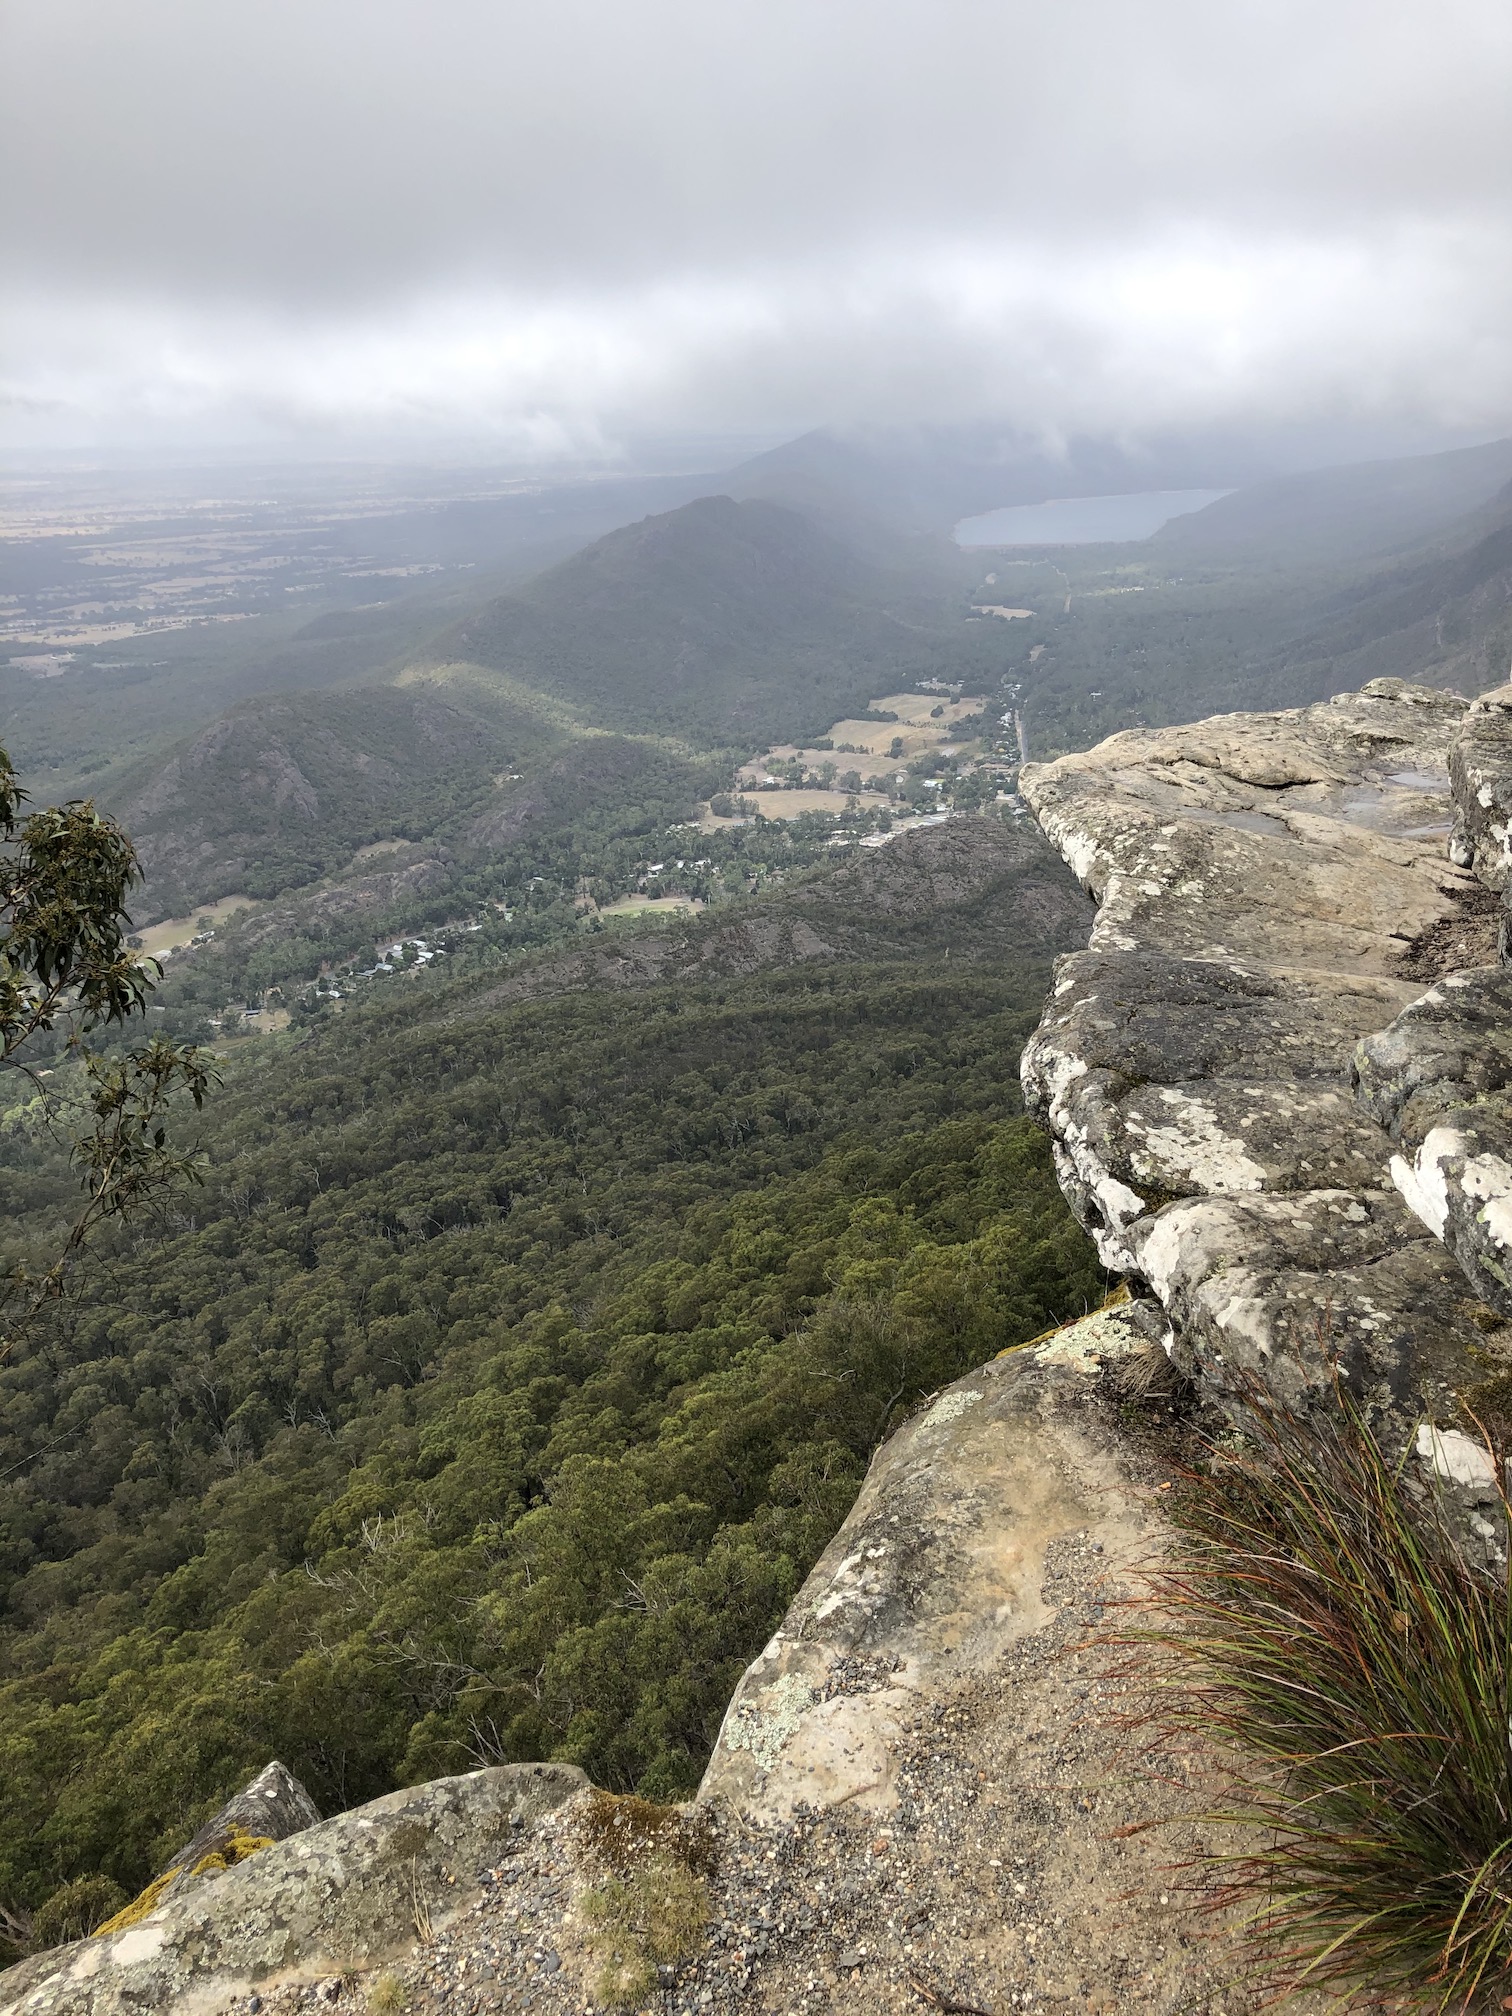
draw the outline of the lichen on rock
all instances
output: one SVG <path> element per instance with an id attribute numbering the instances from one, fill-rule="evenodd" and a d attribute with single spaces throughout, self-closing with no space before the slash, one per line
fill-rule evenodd
<path id="1" fill-rule="evenodd" d="M 1421 1414 L 1449 1415 L 1479 1339 L 1460 1270 L 1393 1181 L 1394 1146 L 1379 1112 L 1355 1096 L 1355 1046 L 1409 1008 L 1424 986 L 1411 955 L 1482 894 L 1470 863 L 1448 858 L 1455 818 L 1449 771 L 1470 709 L 1458 696 L 1380 679 L 1317 707 L 1115 735 L 1092 751 L 1024 769 L 1020 787 L 1037 818 L 1100 904 L 1088 951 L 1060 960 L 1053 994 L 1021 1067 L 1028 1107 L 1052 1133 L 1064 1192 L 1105 1258 L 1164 1310 L 1178 1357 L 1216 1396 L 1257 1378 L 1296 1402 L 1344 1377 L 1370 1412 L 1409 1431 Z"/>
<path id="2" fill-rule="evenodd" d="M 476 1896 L 482 1871 L 506 1858 L 524 1831 L 586 1786 L 573 1766 L 542 1764 L 497 1767 L 410 1788 L 307 1827 L 217 1871 L 213 1849 L 196 1857 L 193 1880 L 172 1884 L 138 1921 L 32 1958 L 0 1975 L 0 2016 L 132 2016 L 143 2010 L 214 2011 L 283 1982 L 309 1981 L 379 1964 L 410 1948 L 422 1923 L 434 1932 Z"/>

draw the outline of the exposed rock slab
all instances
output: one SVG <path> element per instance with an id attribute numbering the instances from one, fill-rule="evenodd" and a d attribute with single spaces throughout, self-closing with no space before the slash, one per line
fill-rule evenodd
<path id="1" fill-rule="evenodd" d="M 1512 976 L 1503 964 L 1442 973 L 1437 985 L 1359 1047 L 1355 1071 L 1362 1105 L 1398 1146 L 1389 1171 L 1409 1208 L 1454 1254 L 1478 1295 L 1503 1316 L 1512 1316 Z M 1450 771 L 1456 813 L 1450 855 L 1506 904 L 1512 885 L 1512 686 L 1504 686 L 1469 704 L 1450 752 Z M 1499 956 L 1508 956 L 1504 909 Z"/>
<path id="2" fill-rule="evenodd" d="M 941 1393 L 878 1452 L 856 1505 L 808 1579 L 776 1635 L 747 1671 L 730 1705 L 699 1795 L 727 1802 L 749 1818 L 780 1819 L 801 1806 L 886 1811 L 895 1805 L 904 1726 L 919 1708 L 970 1678 L 994 1670 L 1011 1647 L 1044 1629 L 1054 1613 L 1043 1592 L 1047 1546 L 1072 1534 L 1094 1535 L 1111 1562 L 1124 1561 L 1148 1539 L 1149 1527 L 1112 1445 L 1085 1422 L 1075 1403 L 1104 1356 L 1122 1355 L 1143 1341 L 1134 1310 L 1105 1311 L 1042 1345 L 1008 1353 Z"/>
<path id="3" fill-rule="evenodd" d="M 1417 1217 L 1446 1244 L 1486 1304 L 1512 1318 L 1512 970 L 1491 968 L 1448 975 L 1383 1031 L 1361 1041 L 1357 1063 L 1361 1099 L 1399 1147 L 1390 1174 Z"/>
<path id="4" fill-rule="evenodd" d="M 209 1820 L 168 1864 L 163 1874 L 192 1871 L 208 1857 L 234 1858 L 238 1836 L 277 1843 L 320 1823 L 321 1814 L 302 1784 L 281 1762 L 273 1761 Z"/>
<path id="5" fill-rule="evenodd" d="M 1390 1134 L 1353 1093 L 1356 1043 L 1397 1016 L 1423 991 L 1415 954 L 1483 898 L 1476 875 L 1447 858 L 1454 817 L 1449 772 L 1469 703 L 1438 691 L 1383 679 L 1319 707 L 1116 735 L 1092 751 L 1024 769 L 1020 790 L 1098 906 L 1089 949 L 1059 962 L 1055 991 L 1022 1062 L 1027 1101 L 1053 1134 L 1065 1193 L 1109 1264 L 1145 1283 L 1172 1319 L 1172 1342 L 1215 1390 L 1240 1374 L 1280 1380 L 1298 1396 L 1344 1372 L 1373 1406 L 1405 1417 L 1448 1409 L 1478 1335 L 1465 1276 L 1394 1189 Z"/>
<path id="6" fill-rule="evenodd" d="M 433 1782 L 394 1794 L 305 1829 L 219 1874 L 202 1876 L 135 1925 L 36 1956 L 0 1975 L 0 2016 L 137 2016 L 148 2010 L 203 2016 L 245 2006 L 248 1994 L 294 1980 L 317 1980 L 409 1951 L 422 1924 L 440 1928 L 477 1897 L 483 1872 L 505 1859 L 523 1832 L 587 1783 L 573 1766 L 542 1764 L 501 1767 Z"/>
<path id="7" fill-rule="evenodd" d="M 1144 2011 L 1253 2007 L 1245 1925 L 1171 1881 L 1171 1865 L 1238 1845 L 1218 1827 L 1190 1816 L 1223 1806 L 1222 1759 L 1195 1748 L 1178 1756 L 1149 1754 L 1148 1699 L 1133 1684 L 1113 1607 L 1138 1594 L 1139 1572 L 1160 1549 L 1173 1424 L 1159 1404 L 1133 1434 L 1124 1421 L 1125 1367 L 1149 1362 L 1143 1309 L 1104 1310 L 1048 1340 L 1009 1353 L 939 1394 L 880 1450 L 853 1512 L 734 1698 L 701 1791 L 725 1821 L 712 1951 L 668 2007 L 768 2016 L 814 2006 L 882 2016 L 927 2002 L 985 2010 L 1038 2007 Z"/>

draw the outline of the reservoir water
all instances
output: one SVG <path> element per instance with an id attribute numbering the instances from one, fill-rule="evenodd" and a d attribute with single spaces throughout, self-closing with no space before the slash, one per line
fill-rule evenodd
<path id="1" fill-rule="evenodd" d="M 1200 510 L 1231 492 L 1220 489 L 1151 491 L 1114 495 L 1046 500 L 1036 504 L 1004 507 L 958 521 L 954 538 L 960 546 L 1049 545 L 1136 541 L 1147 538 L 1173 518 Z"/>

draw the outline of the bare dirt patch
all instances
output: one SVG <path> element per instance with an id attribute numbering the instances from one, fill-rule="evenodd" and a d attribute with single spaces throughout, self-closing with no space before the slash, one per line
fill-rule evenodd
<path id="1" fill-rule="evenodd" d="M 212 929 L 218 928 L 239 910 L 249 910 L 257 907 L 252 899 L 242 895 L 231 895 L 197 907 L 189 916 L 166 919 L 133 932 L 141 941 L 142 950 L 150 956 L 162 959 L 183 948 L 200 932 L 201 920 L 209 920 Z"/>
<path id="2" fill-rule="evenodd" d="M 889 802 L 882 794 L 864 792 L 851 794 L 841 790 L 801 788 L 797 789 L 745 791 L 740 794 L 755 804 L 764 817 L 775 820 L 795 818 L 806 812 L 844 813 L 853 798 L 862 809 L 885 808 Z"/>
<path id="3" fill-rule="evenodd" d="M 652 898 L 638 895 L 627 895 L 597 911 L 597 915 L 608 917 L 637 914 L 699 911 L 705 907 L 702 899 L 684 895 L 672 895 Z"/>

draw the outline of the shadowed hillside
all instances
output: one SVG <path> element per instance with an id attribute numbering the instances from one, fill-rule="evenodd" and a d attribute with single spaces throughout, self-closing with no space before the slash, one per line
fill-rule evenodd
<path id="1" fill-rule="evenodd" d="M 1267 566 L 1279 561 L 1309 567 L 1391 553 L 1446 533 L 1459 520 L 1492 502 L 1512 478 L 1512 440 L 1434 455 L 1394 459 L 1283 476 L 1244 487 L 1199 511 L 1172 520 L 1149 542 L 1162 559 Z"/>
<path id="2" fill-rule="evenodd" d="M 1358 557 L 1341 550 L 1364 532 L 1369 481 L 1348 470 L 1237 495 L 1175 522 L 1150 541 L 1050 550 L 1031 559 L 983 552 L 983 569 L 1011 569 L 1014 597 L 1037 608 L 1036 618 L 1014 627 L 1005 672 L 1019 694 L 1034 755 L 1088 747 L 1102 736 L 1131 725 L 1161 726 L 1218 712 L 1306 705 L 1375 677 L 1398 676 L 1474 694 L 1505 679 L 1512 656 L 1512 485 L 1403 549 Z M 1445 507 L 1454 485 L 1483 489 L 1508 451 L 1497 443 L 1477 463 L 1436 456 L 1426 474 L 1409 464 L 1380 466 L 1401 475 L 1401 487 L 1378 498 L 1369 538 L 1376 540 Z M 1235 528 L 1231 550 L 1200 528 L 1207 519 Z"/>
<path id="3" fill-rule="evenodd" d="M 911 601 L 913 590 L 788 508 L 713 496 L 615 532 L 444 634 L 429 653 L 434 662 L 458 660 L 503 672 L 569 704 L 594 723 L 675 734 L 707 746 L 756 747 L 819 732 L 839 715 L 898 685 L 949 672 L 959 677 L 985 652 L 957 615 Z"/>
<path id="4" fill-rule="evenodd" d="M 149 882 L 139 907 L 144 921 L 231 893 L 264 898 L 311 882 L 343 865 L 361 846 L 392 838 L 417 839 L 490 801 L 496 775 L 540 752 L 552 738 L 525 713 L 481 719 L 428 692 L 377 686 L 338 694 L 293 694 L 252 701 L 224 715 L 164 759 L 141 766 L 111 797 L 136 842 Z"/>

